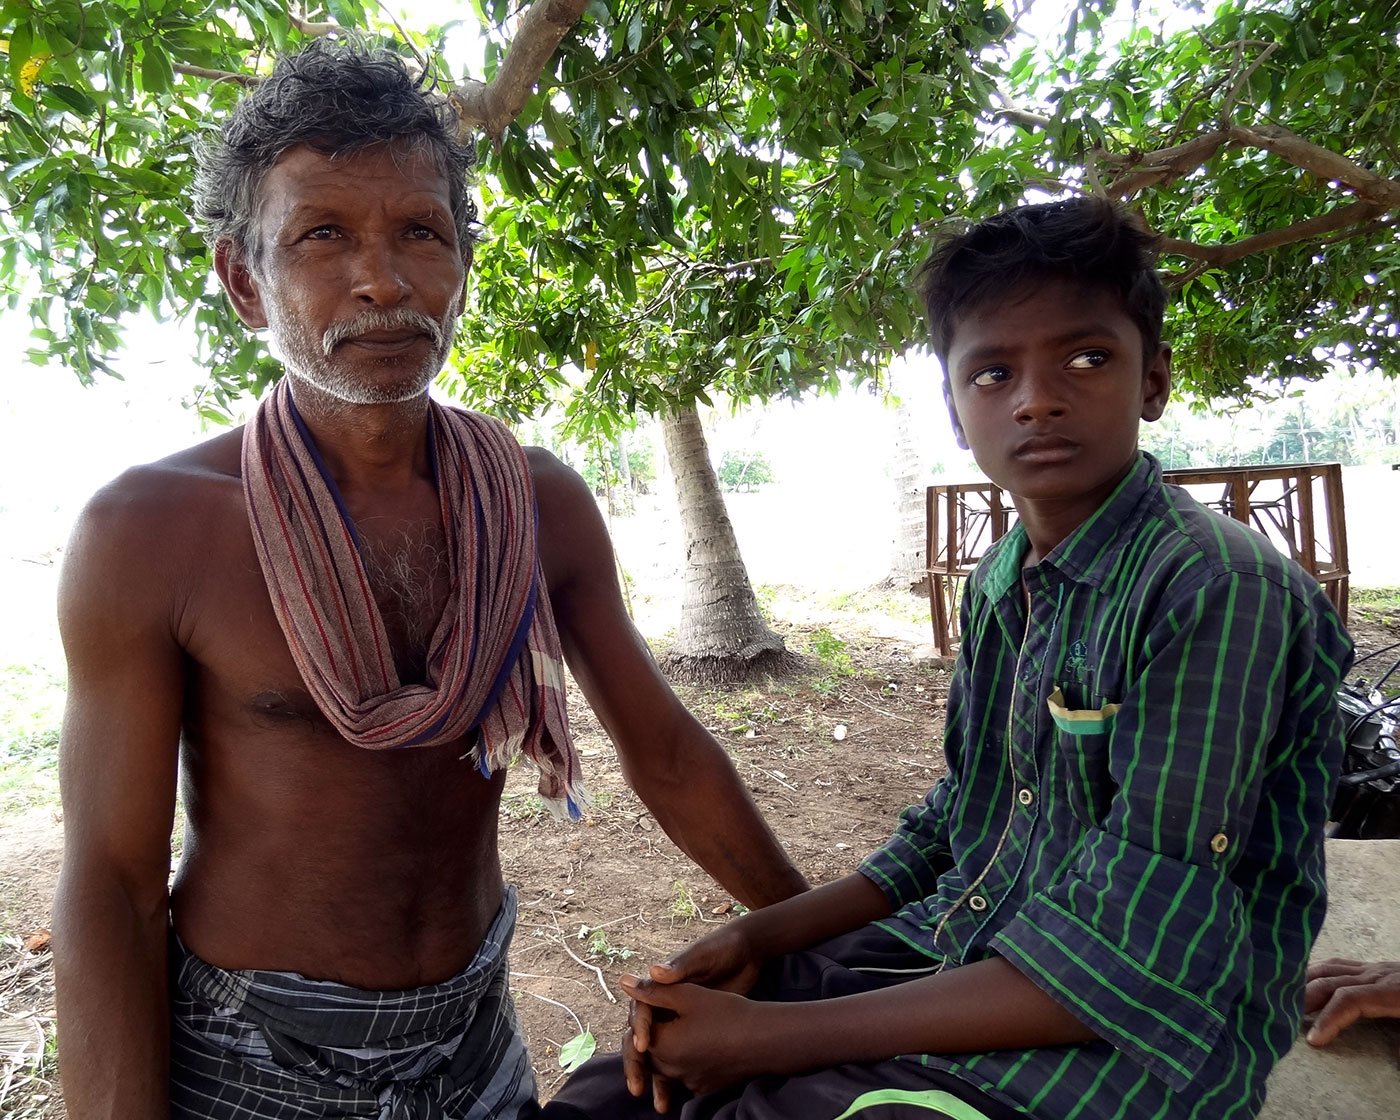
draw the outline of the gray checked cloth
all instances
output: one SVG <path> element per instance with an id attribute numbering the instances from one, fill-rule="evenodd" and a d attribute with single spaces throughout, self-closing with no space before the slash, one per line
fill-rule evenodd
<path id="1" fill-rule="evenodd" d="M 172 1113 L 176 1120 L 464 1120 L 525 1120 L 538 1114 L 533 1075 L 508 988 L 507 952 L 516 917 L 515 891 L 510 887 L 475 959 L 463 972 L 444 982 L 406 991 L 369 991 L 277 971 L 229 971 L 208 965 L 171 938 L 172 1057 Z"/>

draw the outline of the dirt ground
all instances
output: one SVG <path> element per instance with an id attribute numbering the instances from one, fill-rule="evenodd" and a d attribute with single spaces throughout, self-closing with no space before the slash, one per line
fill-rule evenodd
<path id="1" fill-rule="evenodd" d="M 898 811 L 919 797 L 943 770 L 938 740 L 949 672 L 930 653 L 926 631 L 880 614 L 847 613 L 786 628 L 791 647 L 813 654 L 811 675 L 758 688 L 679 691 L 691 710 L 718 737 L 798 866 L 814 884 L 838 877 L 885 839 Z M 661 959 L 733 915 L 734 901 L 677 851 L 623 781 L 615 754 L 590 713 L 575 696 L 570 709 L 596 808 L 583 823 L 558 823 L 541 807 L 528 769 L 511 775 L 502 809 L 501 841 L 506 878 L 519 885 L 520 918 L 512 956 L 513 985 L 542 1093 L 547 1098 L 563 1081 L 559 1048 L 586 1030 L 596 1038 L 599 1053 L 617 1048 L 626 1016 L 617 976 Z M 0 1118 L 51 1120 L 64 1116 L 56 1085 L 51 959 L 44 938 L 61 849 L 61 818 L 52 806 L 39 806 L 0 821 L 0 991 L 0 1052 L 25 1054 L 23 1060 L 0 1061 Z M 1352 629 L 1363 652 L 1400 639 L 1400 611 L 1354 611 Z"/>

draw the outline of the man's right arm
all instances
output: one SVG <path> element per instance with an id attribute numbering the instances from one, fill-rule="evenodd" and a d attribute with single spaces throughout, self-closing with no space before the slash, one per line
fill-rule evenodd
<path id="1" fill-rule="evenodd" d="M 59 595 L 59 621 L 68 663 L 69 689 L 59 754 L 66 845 L 54 912 L 58 1023 L 63 1087 L 70 1120 L 158 1120 L 169 1115 L 168 882 L 183 686 L 182 652 L 175 636 L 176 608 L 167 550 L 161 546 L 162 516 L 151 499 L 148 473 L 126 476 L 92 501 L 77 525 L 65 559 Z"/>

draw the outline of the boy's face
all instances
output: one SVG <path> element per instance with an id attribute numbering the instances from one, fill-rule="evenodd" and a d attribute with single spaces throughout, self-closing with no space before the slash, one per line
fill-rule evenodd
<path id="1" fill-rule="evenodd" d="M 1088 519 L 1126 473 L 1135 458 L 1139 421 L 1159 419 L 1170 392 L 1170 350 L 1162 346 L 1144 370 L 1142 335 L 1115 293 L 1051 281 L 1010 295 L 1004 300 L 988 300 L 955 321 L 946 361 L 945 393 L 959 443 L 970 450 L 986 475 L 1016 498 L 1053 508 L 1059 519 Z"/>

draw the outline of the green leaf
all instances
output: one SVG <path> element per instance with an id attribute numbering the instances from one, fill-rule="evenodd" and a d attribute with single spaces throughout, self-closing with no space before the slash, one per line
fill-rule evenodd
<path id="1" fill-rule="evenodd" d="M 45 89 L 46 100 L 56 101 L 60 105 L 84 117 L 94 117 L 98 110 L 96 103 L 84 92 L 67 85 L 53 84 Z"/>
<path id="2" fill-rule="evenodd" d="M 152 41 L 147 41 L 142 48 L 141 72 L 142 88 L 148 93 L 158 94 L 167 91 L 174 82 L 174 72 L 169 58 L 161 47 Z"/>

